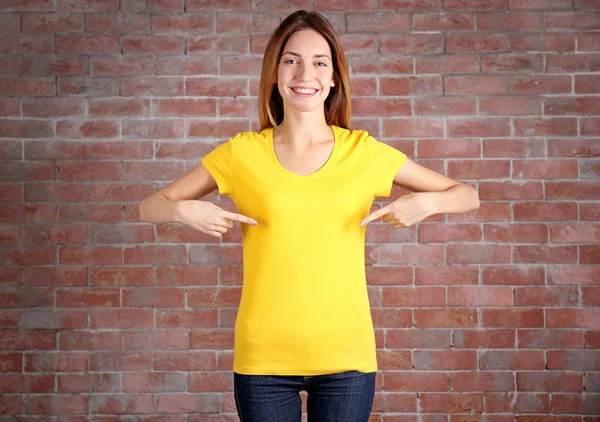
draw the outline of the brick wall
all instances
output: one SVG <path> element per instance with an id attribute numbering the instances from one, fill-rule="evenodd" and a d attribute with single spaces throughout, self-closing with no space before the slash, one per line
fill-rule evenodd
<path id="1" fill-rule="evenodd" d="M 298 8 L 315 9 L 329 17 L 342 38 L 351 65 L 355 127 L 365 128 L 426 166 L 478 188 L 482 202 L 477 212 L 435 216 L 416 226 L 399 231 L 379 221 L 368 226 L 366 251 L 369 286 L 380 364 L 372 421 L 519 422 L 593 422 L 600 413 L 600 232 L 599 215 L 600 95 L 600 2 L 593 0 L 298 0 L 294 2 L 233 0 L 2 0 L 0 20 L 0 356 L 0 421 L 133 421 L 188 422 L 237 420 L 232 391 L 233 324 L 241 290 L 241 250 L 239 224 L 221 240 L 170 223 L 158 226 L 139 222 L 139 201 L 189 170 L 213 147 L 238 131 L 256 129 L 258 76 L 266 38 L 284 16 Z M 232 211 L 232 202 L 213 193 L 207 198 Z M 393 199 L 406 192 L 395 186 Z"/>

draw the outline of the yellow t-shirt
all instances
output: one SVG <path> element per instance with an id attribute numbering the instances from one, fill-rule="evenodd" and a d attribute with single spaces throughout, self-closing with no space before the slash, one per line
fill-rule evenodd
<path id="1" fill-rule="evenodd" d="M 332 126 L 335 139 L 334 148 L 326 164 L 313 174 L 302 176 L 286 170 L 277 159 L 273 146 L 273 129 L 239 133 L 207 154 L 201 161 L 217 182 L 220 194 L 229 196 L 237 206 L 238 212 L 256 220 L 257 226 L 242 224 L 243 274 L 242 294 L 235 324 L 233 370 L 239 374 L 274 375 L 317 375 L 346 371 L 373 372 L 377 370 L 375 339 L 366 282 L 364 257 L 365 227 L 360 226 L 361 220 L 368 215 L 374 198 L 390 196 L 394 176 L 407 158 L 404 153 L 372 137 L 365 131 Z"/>

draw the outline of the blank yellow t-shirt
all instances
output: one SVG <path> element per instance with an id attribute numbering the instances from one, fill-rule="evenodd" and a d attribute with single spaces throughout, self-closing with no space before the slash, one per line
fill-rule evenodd
<path id="1" fill-rule="evenodd" d="M 242 294 L 235 324 L 233 371 L 242 374 L 271 375 L 317 375 L 347 371 L 372 372 L 377 370 L 375 338 L 367 290 L 364 259 L 365 227 L 360 226 L 361 220 L 368 215 L 374 198 L 389 196 L 394 176 L 407 158 L 404 153 L 372 137 L 365 131 L 332 126 L 335 142 L 331 156 L 323 167 L 309 175 L 303 176 L 290 172 L 279 163 L 273 148 L 273 129 L 239 133 L 207 154 L 201 161 L 217 182 L 220 194 L 228 195 L 236 205 L 238 212 L 257 220 L 258 226 L 242 224 L 243 272 Z"/>

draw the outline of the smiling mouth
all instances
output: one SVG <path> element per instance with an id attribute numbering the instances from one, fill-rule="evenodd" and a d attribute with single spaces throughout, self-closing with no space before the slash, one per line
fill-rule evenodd
<path id="1" fill-rule="evenodd" d="M 304 97 L 312 97 L 318 91 L 315 89 L 309 89 L 295 88 L 291 88 L 293 92 L 299 96 Z"/>

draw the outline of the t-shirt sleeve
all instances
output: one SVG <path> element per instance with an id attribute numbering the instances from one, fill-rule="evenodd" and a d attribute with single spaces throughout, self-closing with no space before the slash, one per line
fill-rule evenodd
<path id="1" fill-rule="evenodd" d="M 368 135 L 367 138 L 367 145 L 369 150 L 370 158 L 372 165 L 372 179 L 374 187 L 374 196 L 379 197 L 387 197 L 390 195 L 394 178 L 398 171 L 405 162 L 407 157 L 404 153 L 395 148 Z"/>
<path id="2" fill-rule="evenodd" d="M 216 181 L 220 195 L 227 195 L 231 197 L 233 192 L 233 157 L 234 137 L 215 148 L 203 157 L 201 161 L 206 168 Z"/>

